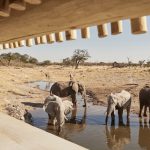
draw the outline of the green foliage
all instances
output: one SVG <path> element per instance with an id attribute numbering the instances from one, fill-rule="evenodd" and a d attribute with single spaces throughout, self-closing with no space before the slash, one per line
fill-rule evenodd
<path id="1" fill-rule="evenodd" d="M 0 55 L 0 61 L 1 65 L 9 65 L 7 66 L 11 65 L 12 62 L 12 65 L 17 64 L 18 66 L 18 63 L 26 63 L 37 64 L 38 62 L 39 61 L 35 58 L 31 57 L 30 56 L 26 54 L 22 55 L 18 53 L 4 53 Z"/>
<path id="2" fill-rule="evenodd" d="M 51 61 L 50 60 L 46 60 L 42 62 L 38 65 L 46 66 L 47 65 L 51 65 Z"/>

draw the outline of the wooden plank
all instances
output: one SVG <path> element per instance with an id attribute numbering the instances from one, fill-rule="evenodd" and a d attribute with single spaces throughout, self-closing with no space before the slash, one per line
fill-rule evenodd
<path id="1" fill-rule="evenodd" d="M 112 35 L 116 35 L 122 33 L 123 32 L 122 21 L 120 20 L 121 21 L 113 22 L 111 24 L 111 33 Z"/>
<path id="2" fill-rule="evenodd" d="M 55 42 L 55 36 L 52 32 L 51 34 L 47 34 L 46 36 L 47 40 L 47 43 L 51 43 L 50 44 Z"/>
<path id="3" fill-rule="evenodd" d="M 64 40 L 63 36 L 63 32 L 57 32 L 59 33 L 55 33 L 55 36 L 56 42 L 63 42 Z"/>
<path id="4" fill-rule="evenodd" d="M 4 114 L 0 113 L 0 121 L 1 119 L 0 128 L 0 139 L 1 143 L 0 146 L 1 150 L 68 150 L 66 149 L 73 150 L 87 150 L 87 149 L 80 146 L 71 142 L 65 140 L 61 138 L 50 133 L 44 131 L 40 129 L 34 127 L 28 124 Z"/>
<path id="5" fill-rule="evenodd" d="M 77 31 L 75 30 L 69 30 L 65 32 L 66 34 L 66 40 L 76 40 L 77 38 Z"/>
<path id="6" fill-rule="evenodd" d="M 87 28 L 81 28 L 81 37 L 84 38 L 90 38 L 90 32 L 89 27 L 85 27 Z"/>
<path id="7" fill-rule="evenodd" d="M 132 34 L 142 34 L 147 32 L 148 31 L 147 27 L 147 23 L 146 16 L 142 16 L 144 17 L 135 18 L 131 19 L 131 30 Z"/>
<path id="8" fill-rule="evenodd" d="M 97 28 L 98 31 L 98 35 L 100 38 L 108 36 L 108 33 L 107 24 L 102 24 L 104 25 L 98 25 Z"/>

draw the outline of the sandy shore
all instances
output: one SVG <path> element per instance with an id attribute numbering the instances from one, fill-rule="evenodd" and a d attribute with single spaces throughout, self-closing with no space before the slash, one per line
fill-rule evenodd
<path id="1" fill-rule="evenodd" d="M 39 80 L 47 81 L 51 82 L 60 81 L 68 81 L 70 72 L 72 72 L 77 80 L 86 85 L 87 93 L 93 95 L 94 99 L 93 103 L 96 104 L 107 105 L 107 95 L 113 92 L 118 92 L 124 89 L 130 91 L 133 97 L 132 106 L 132 112 L 138 113 L 139 107 L 138 94 L 140 89 L 146 84 L 150 84 L 150 68 L 138 68 L 140 67 L 132 68 L 114 68 L 108 67 L 102 66 L 104 67 L 97 66 L 83 67 L 83 66 L 76 70 L 71 67 L 53 66 L 49 66 L 47 67 L 35 67 L 31 68 L 13 67 L 0 67 L 0 111 L 6 112 L 5 108 L 9 103 L 13 104 L 17 104 L 26 102 L 38 104 L 39 103 L 43 103 L 45 97 L 49 95 L 49 92 L 44 91 L 40 90 L 36 87 L 32 87 L 27 83 Z M 44 73 L 48 74 L 49 78 L 46 78 Z M 28 105 L 24 106 L 28 108 L 32 108 Z"/>

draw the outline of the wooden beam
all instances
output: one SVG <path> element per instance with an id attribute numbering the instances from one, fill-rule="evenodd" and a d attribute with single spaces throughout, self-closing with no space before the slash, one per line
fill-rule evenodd
<path id="1" fill-rule="evenodd" d="M 14 44 L 14 48 L 18 48 L 19 46 L 19 45 L 18 41 L 15 41 Z"/>
<path id="2" fill-rule="evenodd" d="M 28 5 L 28 9 L 24 12 L 26 13 L 20 12 L 13 12 L 13 15 L 9 16 L 12 18 L 4 18 L 0 17 L 0 30 L 1 28 L 0 37 L 0 43 L 19 41 L 18 40 L 30 38 L 38 36 L 46 35 L 47 33 L 51 33 L 70 30 L 71 29 L 79 29 L 87 27 L 100 25 L 111 22 L 116 22 L 119 20 L 134 18 L 138 18 L 142 16 L 150 15 L 150 0 L 125 0 L 127 1 L 115 0 L 110 1 L 106 0 L 84 0 L 81 4 L 81 0 L 43 0 L 41 5 L 36 6 L 34 5 Z M 15 27 L 17 23 L 17 28 Z M 25 0 L 28 1 L 30 0 Z M 80 11 L 79 9 L 80 6 Z"/>
<path id="3" fill-rule="evenodd" d="M 122 21 L 120 20 L 121 21 L 113 22 L 111 24 L 111 33 L 112 35 L 116 35 L 122 33 L 123 32 Z"/>
<path id="4" fill-rule="evenodd" d="M 4 43 L 3 46 L 4 49 L 9 49 L 9 43 Z"/>
<path id="5" fill-rule="evenodd" d="M 9 17 L 10 13 L 9 2 L 9 0 L 0 0 L 0 16 L 7 17 Z"/>
<path id="6" fill-rule="evenodd" d="M 41 38 L 40 37 L 36 37 L 34 38 L 35 44 L 36 45 L 42 44 L 41 43 Z"/>
<path id="7" fill-rule="evenodd" d="M 69 30 L 65 32 L 66 34 L 66 40 L 73 40 L 77 39 L 77 31 L 75 30 Z"/>
<path id="8" fill-rule="evenodd" d="M 98 25 L 97 28 L 98 32 L 98 36 L 102 38 L 103 37 L 109 36 L 108 35 L 108 33 L 107 24 L 101 24 L 103 25 Z"/>
<path id="9" fill-rule="evenodd" d="M 142 34 L 147 32 L 148 31 L 147 27 L 147 23 L 146 16 L 142 16 L 144 17 L 135 18 L 131 19 L 131 30 L 132 34 Z"/>
<path id="10" fill-rule="evenodd" d="M 14 47 L 14 46 L 13 42 L 11 42 L 10 41 L 9 46 L 12 50 Z"/>
<path id="11" fill-rule="evenodd" d="M 3 44 L 0 44 L 0 50 L 3 50 Z"/>
<path id="12" fill-rule="evenodd" d="M 55 41 L 55 36 L 52 32 L 51 34 L 47 34 L 46 36 L 47 40 L 47 43 L 54 43 Z"/>
<path id="13" fill-rule="evenodd" d="M 27 3 L 36 5 L 41 4 L 42 1 L 40 0 L 25 0 L 26 3 L 27 1 Z"/>
<path id="14" fill-rule="evenodd" d="M 40 38 L 41 42 L 41 44 L 46 44 L 47 42 L 46 35 L 42 35 Z"/>
<path id="15" fill-rule="evenodd" d="M 55 36 L 56 42 L 63 42 L 64 40 L 63 36 L 63 32 L 57 32 L 59 33 L 55 33 Z"/>
<path id="16" fill-rule="evenodd" d="M 26 45 L 27 47 L 31 47 L 33 44 L 33 39 L 31 38 L 27 39 L 26 40 Z"/>
<path id="17" fill-rule="evenodd" d="M 9 7 L 16 10 L 22 11 L 26 9 L 26 4 L 24 0 L 10 0 L 10 2 Z"/>
<path id="18" fill-rule="evenodd" d="M 25 46 L 25 41 L 24 40 L 20 40 L 19 42 L 18 40 L 19 47 L 21 47 Z"/>
<path id="19" fill-rule="evenodd" d="M 90 32 L 89 27 L 85 27 L 87 28 L 81 28 L 81 37 L 84 38 L 90 38 Z"/>

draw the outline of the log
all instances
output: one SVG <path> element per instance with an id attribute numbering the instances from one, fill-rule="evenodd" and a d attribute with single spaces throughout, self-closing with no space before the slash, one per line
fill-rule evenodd
<path id="1" fill-rule="evenodd" d="M 25 45 L 25 41 L 23 40 L 21 40 L 18 42 L 19 46 L 20 47 L 26 46 Z"/>
<path id="2" fill-rule="evenodd" d="M 123 32 L 122 21 L 120 20 L 121 21 L 113 22 L 111 24 L 111 33 L 112 35 L 116 35 L 122 33 Z"/>
<path id="3" fill-rule="evenodd" d="M 42 44 L 46 44 L 47 43 L 46 36 L 47 35 L 44 35 L 40 37 L 41 43 Z"/>
<path id="4" fill-rule="evenodd" d="M 55 36 L 52 32 L 51 34 L 47 34 L 46 36 L 47 40 L 47 43 L 54 43 L 55 41 Z"/>
<path id="5" fill-rule="evenodd" d="M 9 0 L 0 0 L 0 16 L 7 17 L 11 16 L 10 15 L 10 9 L 9 4 Z"/>
<path id="6" fill-rule="evenodd" d="M 66 34 L 66 40 L 73 40 L 77 39 L 77 31 L 75 30 L 70 30 L 65 32 Z"/>
<path id="7" fill-rule="evenodd" d="M 10 41 L 9 46 L 12 50 L 14 47 L 14 46 L 13 42 L 11 42 Z"/>
<path id="8" fill-rule="evenodd" d="M 41 4 L 42 1 L 40 0 L 23 0 L 26 2 L 30 4 L 36 5 Z"/>
<path id="9" fill-rule="evenodd" d="M 26 45 L 27 47 L 31 47 L 33 44 L 33 39 L 31 38 L 27 39 L 26 40 Z"/>
<path id="10" fill-rule="evenodd" d="M 14 48 L 18 48 L 19 46 L 19 45 L 18 41 L 15 41 L 14 44 Z"/>
<path id="11" fill-rule="evenodd" d="M 55 33 L 55 36 L 56 42 L 63 42 L 64 41 L 63 34 L 62 32 L 57 32 L 59 33 Z"/>
<path id="12" fill-rule="evenodd" d="M 3 44 L 0 44 L 0 50 L 3 50 Z"/>
<path id="13" fill-rule="evenodd" d="M 34 40 L 35 41 L 35 45 L 37 45 L 41 44 L 41 40 L 40 37 L 35 37 Z"/>
<path id="14" fill-rule="evenodd" d="M 22 11 L 26 9 L 26 4 L 24 0 L 10 0 L 10 2 L 9 7 L 16 10 Z"/>
<path id="15" fill-rule="evenodd" d="M 81 34 L 82 38 L 90 38 L 90 32 L 89 27 L 85 27 L 87 28 L 81 28 Z"/>
<path id="16" fill-rule="evenodd" d="M 108 36 L 108 33 L 107 24 L 101 24 L 103 25 L 98 25 L 97 27 L 98 33 L 98 37 L 102 37 L 100 38 Z"/>
<path id="17" fill-rule="evenodd" d="M 3 46 L 4 49 L 9 49 L 9 44 L 8 43 L 4 43 Z"/>
<path id="18" fill-rule="evenodd" d="M 147 32 L 148 31 L 147 26 L 147 21 L 146 16 L 141 16 L 143 17 L 135 18 L 134 18 L 130 20 L 131 24 L 131 30 L 132 34 L 142 34 Z"/>

